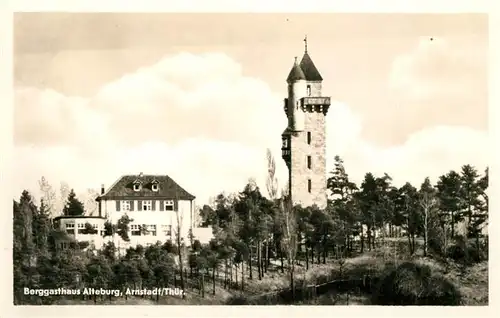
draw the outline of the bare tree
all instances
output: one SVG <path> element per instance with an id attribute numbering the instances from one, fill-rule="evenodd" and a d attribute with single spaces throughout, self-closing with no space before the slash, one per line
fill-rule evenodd
<path id="1" fill-rule="evenodd" d="M 177 192 L 176 194 L 176 202 L 177 207 L 175 212 L 176 218 L 176 222 L 174 231 L 176 242 L 178 253 L 179 266 L 180 274 L 180 278 L 181 290 L 185 290 L 184 280 L 183 265 L 182 241 L 182 228 L 184 216 L 179 206 L 179 200 Z M 185 293 L 183 293 L 182 297 L 185 298 Z"/>
<path id="2" fill-rule="evenodd" d="M 59 199 L 57 210 L 62 212 L 62 211 L 66 205 L 68 198 L 69 195 L 71 190 L 67 182 L 61 181 L 60 186 L 60 201 Z"/>
<path id="3" fill-rule="evenodd" d="M 268 174 L 266 182 L 266 185 L 269 196 L 271 200 L 275 200 L 277 198 L 278 190 L 278 180 L 275 174 L 276 174 L 276 165 L 274 157 L 270 149 L 267 149 L 266 155 L 267 157 Z"/>
<path id="4" fill-rule="evenodd" d="M 429 230 L 429 226 L 431 221 L 432 215 L 435 209 L 438 205 L 437 199 L 433 192 L 427 191 L 423 191 L 420 196 L 419 204 L 422 209 L 424 220 L 423 219 L 424 233 L 424 256 L 427 256 L 428 252 Z"/>
<path id="5" fill-rule="evenodd" d="M 56 216 L 56 205 L 57 197 L 55 191 L 44 176 L 43 175 L 39 181 L 39 186 L 42 193 L 42 197 L 43 203 L 44 203 L 48 213 L 52 218 Z"/>
<path id="6" fill-rule="evenodd" d="M 97 190 L 88 188 L 87 191 L 86 196 L 86 200 L 84 205 L 86 209 L 86 215 L 90 216 L 94 216 L 94 215 L 98 209 L 98 205 L 96 199 L 99 195 L 99 193 Z"/>
<path id="7" fill-rule="evenodd" d="M 197 205 L 196 205 L 194 210 L 192 224 L 193 222 L 194 227 L 199 227 L 202 223 L 202 217 L 200 211 L 203 208 Z"/>
<path id="8" fill-rule="evenodd" d="M 270 149 L 268 148 L 266 153 L 268 174 L 267 176 L 266 185 L 267 191 L 270 199 L 273 203 L 277 199 L 278 191 L 278 180 L 276 176 L 276 163 L 273 155 Z M 266 250 L 265 248 L 266 256 L 265 254 L 266 264 L 265 268 L 267 273 L 267 269 L 270 264 L 269 254 L 270 246 L 270 242 L 272 238 L 271 232 L 269 236 L 265 242 Z"/>
<path id="9" fill-rule="evenodd" d="M 289 275 L 290 282 L 290 286 L 292 293 L 292 297 L 295 298 L 295 283 L 294 278 L 297 247 L 297 225 L 296 218 L 292 204 L 291 198 L 283 191 L 279 209 L 281 214 L 282 222 L 283 235 L 283 239 L 282 243 L 286 251 L 287 260 Z"/>

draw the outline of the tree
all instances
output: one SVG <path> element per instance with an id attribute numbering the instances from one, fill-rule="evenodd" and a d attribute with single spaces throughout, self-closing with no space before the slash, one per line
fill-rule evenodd
<path id="1" fill-rule="evenodd" d="M 101 288 L 105 289 L 109 288 L 113 279 L 114 274 L 110 265 L 109 261 L 106 257 L 102 256 L 96 256 L 91 258 L 89 262 L 86 266 L 86 270 L 84 280 L 87 284 L 95 288 Z M 97 301 L 97 295 L 94 294 L 94 303 L 98 302 Z"/>
<path id="2" fill-rule="evenodd" d="M 45 204 L 45 202 L 42 198 L 39 209 L 34 210 L 32 225 L 33 231 L 33 237 L 35 246 L 37 250 L 37 255 L 41 255 L 45 254 L 49 252 L 49 246 L 48 241 L 51 229 L 52 228 L 48 208 Z"/>
<path id="3" fill-rule="evenodd" d="M 424 238 L 424 256 L 427 256 L 428 252 L 429 232 L 429 228 L 433 222 L 435 218 L 436 209 L 438 205 L 438 201 L 436 197 L 436 192 L 431 183 L 430 182 L 429 178 L 426 178 L 424 182 L 421 186 L 419 193 L 419 204 L 422 210 L 422 213 L 424 218 L 423 222 Z"/>
<path id="4" fill-rule="evenodd" d="M 40 181 L 39 179 L 39 186 L 42 193 L 42 200 L 44 201 L 45 205 L 46 212 L 47 212 L 50 218 L 51 218 L 57 215 L 56 214 L 60 213 L 60 211 L 56 211 L 56 201 L 57 199 L 55 191 L 44 176 L 42 176 Z"/>
<path id="5" fill-rule="evenodd" d="M 86 222 L 85 225 L 84 229 L 82 230 L 82 234 L 97 234 L 98 232 L 98 230 L 93 227 L 90 223 Z"/>
<path id="6" fill-rule="evenodd" d="M 178 257 L 180 273 L 180 279 L 181 289 L 183 289 L 184 291 L 185 286 L 183 268 L 183 257 L 182 250 L 183 246 L 182 237 L 182 228 L 184 215 L 181 212 L 179 208 L 177 208 L 175 212 L 176 220 L 175 228 L 174 232 L 177 246 Z M 178 197 L 176 192 L 176 202 L 178 202 Z M 185 298 L 185 296 L 183 293 L 182 297 Z"/>
<path id="7" fill-rule="evenodd" d="M 67 200 L 69 196 L 70 192 L 70 188 L 67 182 L 61 181 L 60 184 L 60 199 L 58 203 L 57 211 L 63 211 L 63 210 L 67 203 Z"/>
<path id="8" fill-rule="evenodd" d="M 86 215 L 92 216 L 96 215 L 96 214 L 98 210 L 98 204 L 96 200 L 96 199 L 99 195 L 98 191 L 94 189 L 87 189 L 85 204 L 86 211 Z"/>
<path id="9" fill-rule="evenodd" d="M 365 176 L 360 188 L 361 190 L 357 195 L 360 203 L 361 217 L 362 222 L 366 227 L 366 235 L 368 242 L 368 249 L 371 250 L 373 243 L 372 244 L 373 237 L 373 233 L 375 229 L 375 216 L 377 207 L 378 199 L 378 192 L 377 181 L 372 173 L 367 173 Z M 364 238 L 363 231 L 362 229 L 361 238 L 361 249 L 363 252 L 364 242 Z"/>
<path id="10" fill-rule="evenodd" d="M 283 245 L 285 248 L 286 252 L 288 269 L 288 273 L 290 281 L 290 288 L 292 292 L 292 298 L 295 299 L 295 267 L 297 248 L 297 225 L 296 221 L 297 219 L 292 206 L 291 198 L 284 193 L 283 192 L 280 204 L 280 208 L 283 231 Z"/>
<path id="11" fill-rule="evenodd" d="M 63 213 L 66 216 L 79 216 L 84 215 L 84 208 L 83 203 L 78 200 L 75 193 L 73 189 L 69 193 L 66 205 L 64 206 Z"/>
<path id="12" fill-rule="evenodd" d="M 129 242 L 130 240 L 128 233 L 129 233 L 129 224 L 134 221 L 129 216 L 125 214 L 117 221 L 116 228 L 116 234 L 118 234 L 124 241 Z"/>
<path id="13" fill-rule="evenodd" d="M 398 199 L 396 203 L 396 208 L 401 214 L 404 220 L 403 228 L 405 229 L 408 239 L 410 255 L 413 255 L 416 249 L 415 237 L 416 237 L 422 227 L 422 218 L 420 212 L 418 208 L 418 193 L 417 189 L 408 182 L 399 189 L 399 195 Z"/>
<path id="14" fill-rule="evenodd" d="M 484 175 L 479 178 L 475 183 L 476 198 L 472 200 L 473 206 L 472 212 L 470 216 L 470 222 L 467 229 L 468 236 L 475 239 L 476 247 L 479 257 L 481 257 L 480 248 L 481 250 L 480 239 L 484 229 L 487 224 L 488 220 L 488 196 L 487 192 L 488 188 L 488 167 L 485 171 Z M 466 196 L 466 201 L 468 198 Z"/>
<path id="15" fill-rule="evenodd" d="M 35 259 L 34 255 L 35 249 L 35 245 L 33 241 L 33 226 L 32 228 L 33 217 L 37 209 L 31 196 L 28 191 L 23 191 L 18 204 L 15 200 L 13 206 L 13 249 L 14 301 L 15 304 L 24 304 L 32 302 L 30 297 L 24 295 L 22 291 L 25 286 L 32 286 L 35 273 Z"/>
<path id="16" fill-rule="evenodd" d="M 462 195 L 465 220 L 466 220 L 466 233 L 465 237 L 467 242 L 468 237 L 475 236 L 475 227 L 472 223 L 474 216 L 479 213 L 475 213 L 482 208 L 480 208 L 482 204 L 480 198 L 483 192 L 481 188 L 480 179 L 479 173 L 477 172 L 476 168 L 470 165 L 463 165 L 461 171 Z"/>
<path id="17" fill-rule="evenodd" d="M 207 227 L 210 225 L 215 223 L 216 214 L 214 209 L 210 206 L 205 204 L 200 210 L 199 214 L 202 220 L 201 221 L 201 227 Z"/>
<path id="18" fill-rule="evenodd" d="M 329 210 L 337 225 L 338 224 L 344 238 L 343 245 L 349 250 L 353 241 L 352 237 L 359 234 L 357 223 L 359 222 L 359 215 L 357 207 L 355 203 L 355 194 L 358 190 L 358 189 L 355 183 L 350 181 L 348 175 L 345 170 L 343 161 L 339 156 L 335 156 L 335 169 L 329 174 L 331 175 L 327 180 L 327 188 L 330 192 Z M 339 233 L 337 230 L 337 237 Z"/>
<path id="19" fill-rule="evenodd" d="M 266 182 L 267 191 L 270 199 L 273 200 L 277 199 L 278 191 L 278 180 L 276 176 L 276 165 L 274 157 L 270 149 L 267 149 L 266 155 L 267 161 L 267 166 L 268 172 Z"/>
<path id="20" fill-rule="evenodd" d="M 456 171 L 451 171 L 446 174 L 439 177 L 437 184 L 438 196 L 440 204 L 440 210 L 445 213 L 442 217 L 442 225 L 449 224 L 450 228 L 450 234 L 451 238 L 455 238 L 455 225 L 463 219 L 462 206 L 463 189 L 460 175 Z"/>

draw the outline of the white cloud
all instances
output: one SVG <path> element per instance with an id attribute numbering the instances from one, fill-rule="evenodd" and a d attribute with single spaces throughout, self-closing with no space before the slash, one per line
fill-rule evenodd
<path id="1" fill-rule="evenodd" d="M 240 65 L 223 54 L 194 55 L 185 53 L 165 58 L 154 65 L 146 67 L 106 85 L 93 98 L 85 99 L 65 96 L 53 91 L 24 88 L 16 88 L 15 149 L 16 190 L 36 190 L 36 182 L 43 174 L 57 188 L 60 180 L 66 181 L 79 192 L 91 187 L 98 188 L 102 182 L 109 186 L 121 175 L 139 172 L 169 174 L 203 203 L 210 197 L 224 191 L 240 191 L 250 177 L 254 177 L 265 192 L 266 148 L 271 148 L 275 154 L 281 184 L 285 184 L 286 168 L 280 156 L 281 134 L 286 125 L 281 96 L 275 95 L 264 81 L 243 76 Z M 379 148 L 361 139 L 362 119 L 345 104 L 335 101 L 328 112 L 328 171 L 333 168 L 333 155 L 339 154 L 345 159 L 346 169 L 358 182 L 368 170 L 377 173 L 387 172 L 394 176 L 396 182 L 421 182 L 426 175 L 436 176 L 466 163 L 486 165 L 486 135 L 468 128 L 452 127 L 429 128 L 414 134 L 402 145 L 386 149 Z"/>
<path id="2" fill-rule="evenodd" d="M 476 129 L 485 129 L 488 119 L 488 44 L 479 40 L 470 40 L 466 37 L 452 38 L 438 38 L 422 37 L 413 49 L 395 58 L 390 69 L 388 89 L 387 93 L 393 109 L 385 116 L 379 116 L 377 124 L 391 127 L 398 132 L 398 137 L 403 136 L 407 138 L 412 134 L 429 126 L 446 125 L 468 126 Z M 383 133 L 385 139 L 391 139 L 389 133 Z M 392 138 L 401 142 L 402 138 Z"/>
<path id="3" fill-rule="evenodd" d="M 422 37 L 414 50 L 398 57 L 394 60 L 390 77 L 390 87 L 399 93 L 399 97 L 423 101 L 431 99 L 437 96 L 443 96 L 447 98 L 461 96 L 469 96 L 470 90 L 481 86 L 485 89 L 484 82 L 478 80 L 486 80 L 484 65 L 487 51 L 482 48 L 454 46 L 445 39 L 437 38 Z"/>

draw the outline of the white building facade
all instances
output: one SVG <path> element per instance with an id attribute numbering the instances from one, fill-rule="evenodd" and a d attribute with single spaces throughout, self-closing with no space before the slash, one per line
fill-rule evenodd
<path id="1" fill-rule="evenodd" d="M 59 217 L 59 228 L 67 233 L 71 237 L 78 241 L 89 241 L 98 249 L 111 240 L 120 251 L 139 245 L 146 246 L 153 244 L 159 241 L 163 243 L 169 240 L 175 241 L 178 227 L 180 228 L 180 234 L 186 244 L 189 244 L 189 233 L 191 229 L 195 232 L 194 216 L 196 212 L 195 207 L 195 196 L 189 193 L 168 176 L 164 175 L 145 175 L 141 173 L 137 175 L 126 175 L 121 177 L 107 190 L 102 186 L 100 195 L 97 199 L 99 212 L 97 217 L 75 217 L 65 216 Z M 126 217 L 130 218 L 128 235 L 129 241 L 125 240 L 117 234 L 105 236 L 105 222 L 115 225 Z M 85 228 L 85 223 L 91 224 L 99 232 L 95 234 L 83 234 L 81 229 Z"/>

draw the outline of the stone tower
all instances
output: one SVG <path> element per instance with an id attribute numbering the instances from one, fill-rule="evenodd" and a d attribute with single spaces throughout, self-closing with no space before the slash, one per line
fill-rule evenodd
<path id="1" fill-rule="evenodd" d="M 289 194 L 294 205 L 299 204 L 305 207 L 316 204 L 320 208 L 325 208 L 327 204 L 326 183 L 326 116 L 331 102 L 329 97 L 322 96 L 322 77 L 312 61 L 307 49 L 307 39 L 306 37 L 304 54 L 299 64 L 297 57 L 287 78 L 288 90 L 288 96 L 284 101 L 284 108 L 288 121 L 288 125 L 282 135 L 282 157 L 286 162 L 289 173 Z"/>

